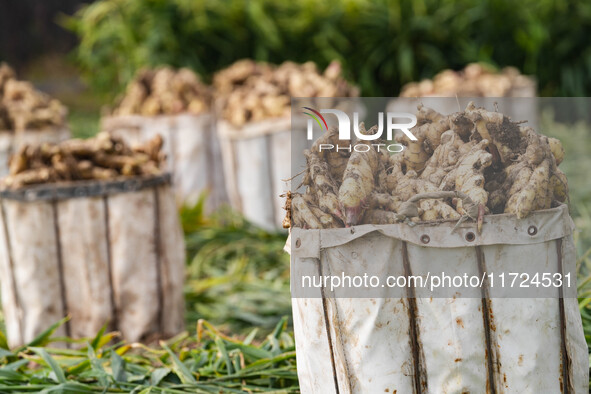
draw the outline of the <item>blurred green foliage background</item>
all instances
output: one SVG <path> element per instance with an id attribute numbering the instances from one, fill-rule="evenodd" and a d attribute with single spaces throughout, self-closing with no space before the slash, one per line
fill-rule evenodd
<path id="1" fill-rule="evenodd" d="M 81 43 L 74 55 L 94 87 L 102 91 L 118 92 L 140 67 L 164 64 L 190 67 L 208 78 L 214 72 L 243 57 L 278 63 L 288 59 L 301 62 L 312 60 L 323 68 L 333 59 L 341 60 L 348 78 L 360 85 L 364 96 L 394 96 L 404 83 L 432 76 L 445 68 L 460 69 L 469 62 L 482 61 L 497 66 L 514 66 L 538 79 L 541 94 L 547 96 L 591 96 L 591 48 L 588 44 L 591 33 L 591 2 L 584 0 L 452 0 L 306 0 L 293 1 L 272 0 L 102 0 L 84 7 L 73 17 L 62 16 L 61 23 L 79 36 Z"/>

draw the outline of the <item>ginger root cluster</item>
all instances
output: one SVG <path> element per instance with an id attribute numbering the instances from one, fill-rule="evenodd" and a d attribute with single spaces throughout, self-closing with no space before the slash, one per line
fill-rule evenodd
<path id="1" fill-rule="evenodd" d="M 139 146 L 131 148 L 124 141 L 105 132 L 101 132 L 95 137 L 86 140 L 78 139 L 72 139 L 57 144 L 25 145 L 15 154 L 10 158 L 10 174 L 1 181 L 1 188 L 17 189 L 28 185 L 57 182 L 87 180 L 110 180 L 123 177 L 160 175 L 162 164 L 165 158 L 161 151 L 163 140 L 159 135 Z"/>
<path id="2" fill-rule="evenodd" d="M 5 63 L 0 63 L 0 130 L 16 131 L 33 130 L 40 130 L 48 128 L 65 126 L 67 111 L 65 107 L 57 100 L 52 98 L 48 95 L 35 89 L 30 82 L 17 80 L 14 70 Z"/>
<path id="3" fill-rule="evenodd" d="M 334 128 L 330 129 L 314 143 L 311 149 L 306 151 L 307 166 L 303 174 L 304 192 L 288 193 L 287 214 L 284 225 L 311 229 L 347 227 L 360 224 L 388 224 L 406 221 L 458 220 L 469 217 L 482 223 L 482 215 L 508 213 L 523 219 L 534 211 L 554 207 L 568 200 L 568 188 L 566 176 L 558 167 L 565 155 L 560 140 L 537 134 L 533 129 L 498 112 L 492 112 L 470 103 L 464 111 L 446 115 L 420 105 L 417 114 L 418 123 L 411 131 L 418 140 L 414 141 L 402 134 L 396 136 L 396 141 L 406 147 L 401 153 L 391 154 L 379 148 L 380 140 L 373 140 L 371 145 L 361 140 L 355 143 L 367 145 L 361 149 L 320 150 L 320 144 L 338 145 L 338 131 Z M 367 134 L 376 134 L 376 126 L 366 131 L 362 123 L 359 130 Z"/>
<path id="4" fill-rule="evenodd" d="M 332 62 L 321 74 L 313 62 L 298 64 L 288 61 L 278 66 L 246 60 L 240 60 L 228 68 L 217 73 L 214 77 L 213 83 L 222 117 L 233 125 L 239 127 L 249 122 L 255 122 L 270 118 L 289 116 L 290 112 L 290 97 L 357 97 L 360 91 L 348 83 L 341 77 L 341 65 L 337 62 Z"/>
<path id="5" fill-rule="evenodd" d="M 139 71 L 135 77 L 128 85 L 124 94 L 113 111 L 113 115 L 128 115 L 139 114 L 147 116 L 166 115 L 171 115 L 183 113 L 201 114 L 210 108 L 211 98 L 210 89 L 200 81 L 199 77 L 192 71 L 186 68 L 176 70 L 170 67 L 162 67 L 154 69 L 146 69 Z"/>

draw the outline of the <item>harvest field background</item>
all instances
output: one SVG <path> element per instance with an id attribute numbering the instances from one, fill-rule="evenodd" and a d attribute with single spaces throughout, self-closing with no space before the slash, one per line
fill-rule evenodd
<path id="1" fill-rule="evenodd" d="M 591 5 L 581 1 L 569 1 L 560 6 L 552 1 L 528 1 L 517 10 L 511 1 L 386 0 L 375 2 L 360 0 L 331 0 L 320 4 L 301 0 L 289 6 L 278 0 L 220 1 L 105 0 L 96 2 L 74 20 L 64 16 L 73 12 L 81 2 L 46 2 L 44 25 L 34 18 L 20 17 L 30 24 L 22 38 L 4 34 L 8 39 L 37 41 L 45 29 L 58 37 L 66 37 L 62 46 L 42 48 L 21 40 L 21 45 L 30 45 L 37 53 L 22 53 L 0 39 L 0 59 L 16 63 L 19 76 L 61 100 L 70 109 L 69 120 L 74 137 L 90 137 L 98 132 L 101 107 L 112 100 L 139 67 L 163 64 L 191 67 L 208 78 L 212 72 L 244 56 L 274 62 L 315 60 L 322 68 L 333 58 L 340 59 L 349 80 L 360 85 L 365 96 L 396 95 L 403 83 L 432 76 L 444 68 L 459 69 L 469 62 L 483 61 L 498 67 L 515 65 L 525 74 L 536 76 L 542 96 L 589 96 L 591 92 L 591 47 L 586 47 L 591 27 Z M 184 290 L 186 303 L 186 332 L 174 338 L 145 345 L 120 342 L 116 333 L 99 332 L 95 337 L 79 340 L 52 336 L 60 322 L 23 348 L 8 349 L 3 329 L 3 317 L 0 309 L 0 393 L 22 392 L 103 393 L 130 392 L 139 393 L 298 392 L 289 287 L 289 256 L 282 250 L 288 233 L 264 231 L 225 207 L 208 216 L 199 204 L 181 211 L 187 254 L 187 278 Z M 542 113 L 542 126 L 549 136 L 560 138 L 567 153 L 560 167 L 569 178 L 571 214 L 576 225 L 575 242 L 577 246 L 579 278 L 579 302 L 587 342 L 591 347 L 591 154 L 591 130 L 586 123 L 556 123 L 553 113 Z M 56 347 L 56 341 L 75 342 L 73 350 Z M 6 15 L 0 3 L 0 30 Z M 25 15 L 27 10 L 16 7 L 11 11 Z M 33 10 L 34 1 L 21 2 Z M 77 34 L 80 41 L 65 30 L 64 26 Z M 444 24 L 453 31 L 442 34 Z"/>

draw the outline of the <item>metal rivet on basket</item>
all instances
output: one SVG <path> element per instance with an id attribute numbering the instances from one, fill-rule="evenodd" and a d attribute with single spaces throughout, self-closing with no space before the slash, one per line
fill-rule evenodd
<path id="1" fill-rule="evenodd" d="M 353 252 L 352 251 L 351 256 L 353 259 L 357 259 L 358 257 L 358 256 L 357 252 Z"/>
<path id="2" fill-rule="evenodd" d="M 430 238 L 427 234 L 423 234 L 420 238 L 421 242 L 425 244 L 428 244 L 430 242 Z"/>
<path id="3" fill-rule="evenodd" d="M 473 232 L 470 232 L 466 233 L 465 237 L 466 241 L 471 242 L 475 240 L 475 238 L 476 238 L 474 233 Z"/>
<path id="4" fill-rule="evenodd" d="M 296 244 L 296 248 L 299 248 L 301 245 L 301 240 L 298 238 L 296 241 L 295 246 Z"/>
<path id="5" fill-rule="evenodd" d="M 527 231 L 530 236 L 533 236 L 537 234 L 537 230 L 538 231 L 536 226 L 532 225 L 531 227 L 530 225 Z"/>

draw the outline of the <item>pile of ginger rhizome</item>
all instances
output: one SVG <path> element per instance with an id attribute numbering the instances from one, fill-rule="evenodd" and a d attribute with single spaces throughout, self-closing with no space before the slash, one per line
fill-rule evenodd
<path id="1" fill-rule="evenodd" d="M 18 80 L 13 69 L 5 63 L 0 63 L 0 131 L 6 131 L 17 132 L 33 130 L 41 130 L 53 128 L 62 128 L 66 127 L 66 120 L 67 110 L 59 101 L 40 91 L 35 89 L 30 82 Z"/>
<path id="2" fill-rule="evenodd" d="M 78 181 L 106 181 L 136 177 L 148 177 L 161 175 L 165 156 L 162 150 L 163 141 L 161 136 L 157 135 L 153 138 L 138 146 L 130 147 L 121 139 L 106 132 L 101 132 L 94 137 L 86 140 L 78 139 L 72 139 L 57 143 L 44 143 L 40 145 L 23 145 L 11 158 L 9 164 L 9 175 L 0 180 L 0 190 L 5 189 L 13 190 L 32 185 L 54 183 L 60 183 Z"/>
<path id="3" fill-rule="evenodd" d="M 116 116 L 139 115 L 148 116 L 167 115 L 175 115 L 185 113 L 196 115 L 204 113 L 210 110 L 211 95 L 210 88 L 202 83 L 198 75 L 186 68 L 174 69 L 167 66 L 151 69 L 143 69 L 137 72 L 134 78 L 127 86 L 123 95 L 117 99 L 117 103 L 111 114 Z"/>
<path id="4" fill-rule="evenodd" d="M 290 97 L 305 97 L 309 98 L 322 97 L 326 103 L 327 98 L 354 97 L 359 96 L 359 89 L 351 85 L 343 78 L 340 63 L 334 61 L 321 73 L 313 62 L 298 64 L 288 61 L 277 66 L 250 60 L 240 60 L 229 67 L 219 72 L 214 76 L 213 83 L 219 109 L 220 117 L 236 127 L 241 127 L 248 123 L 263 121 L 267 119 L 290 116 L 291 106 Z"/>
<path id="5" fill-rule="evenodd" d="M 311 149 L 304 152 L 307 164 L 299 190 L 304 186 L 305 192 L 287 193 L 285 227 L 298 227 L 308 229 L 339 228 L 363 224 L 389 224 L 405 222 L 411 225 L 421 221 L 452 220 L 460 223 L 468 218 L 477 221 L 479 233 L 482 229 L 483 215 L 490 214 L 511 213 L 520 218 L 526 217 L 533 211 L 555 207 L 568 199 L 567 177 L 558 167 L 565 154 L 559 140 L 538 134 L 523 122 L 515 122 L 501 113 L 480 108 L 470 103 L 464 111 L 445 116 L 420 104 L 417 114 L 417 125 L 410 130 L 417 140 L 410 140 L 405 134 L 395 135 L 395 141 L 405 146 L 402 152 L 391 154 L 380 148 L 377 140 L 363 149 L 319 150 L 321 144 L 339 145 L 338 131 L 333 128 L 316 140 Z M 367 131 L 361 123 L 361 133 L 374 134 L 378 131 L 375 126 Z"/>

